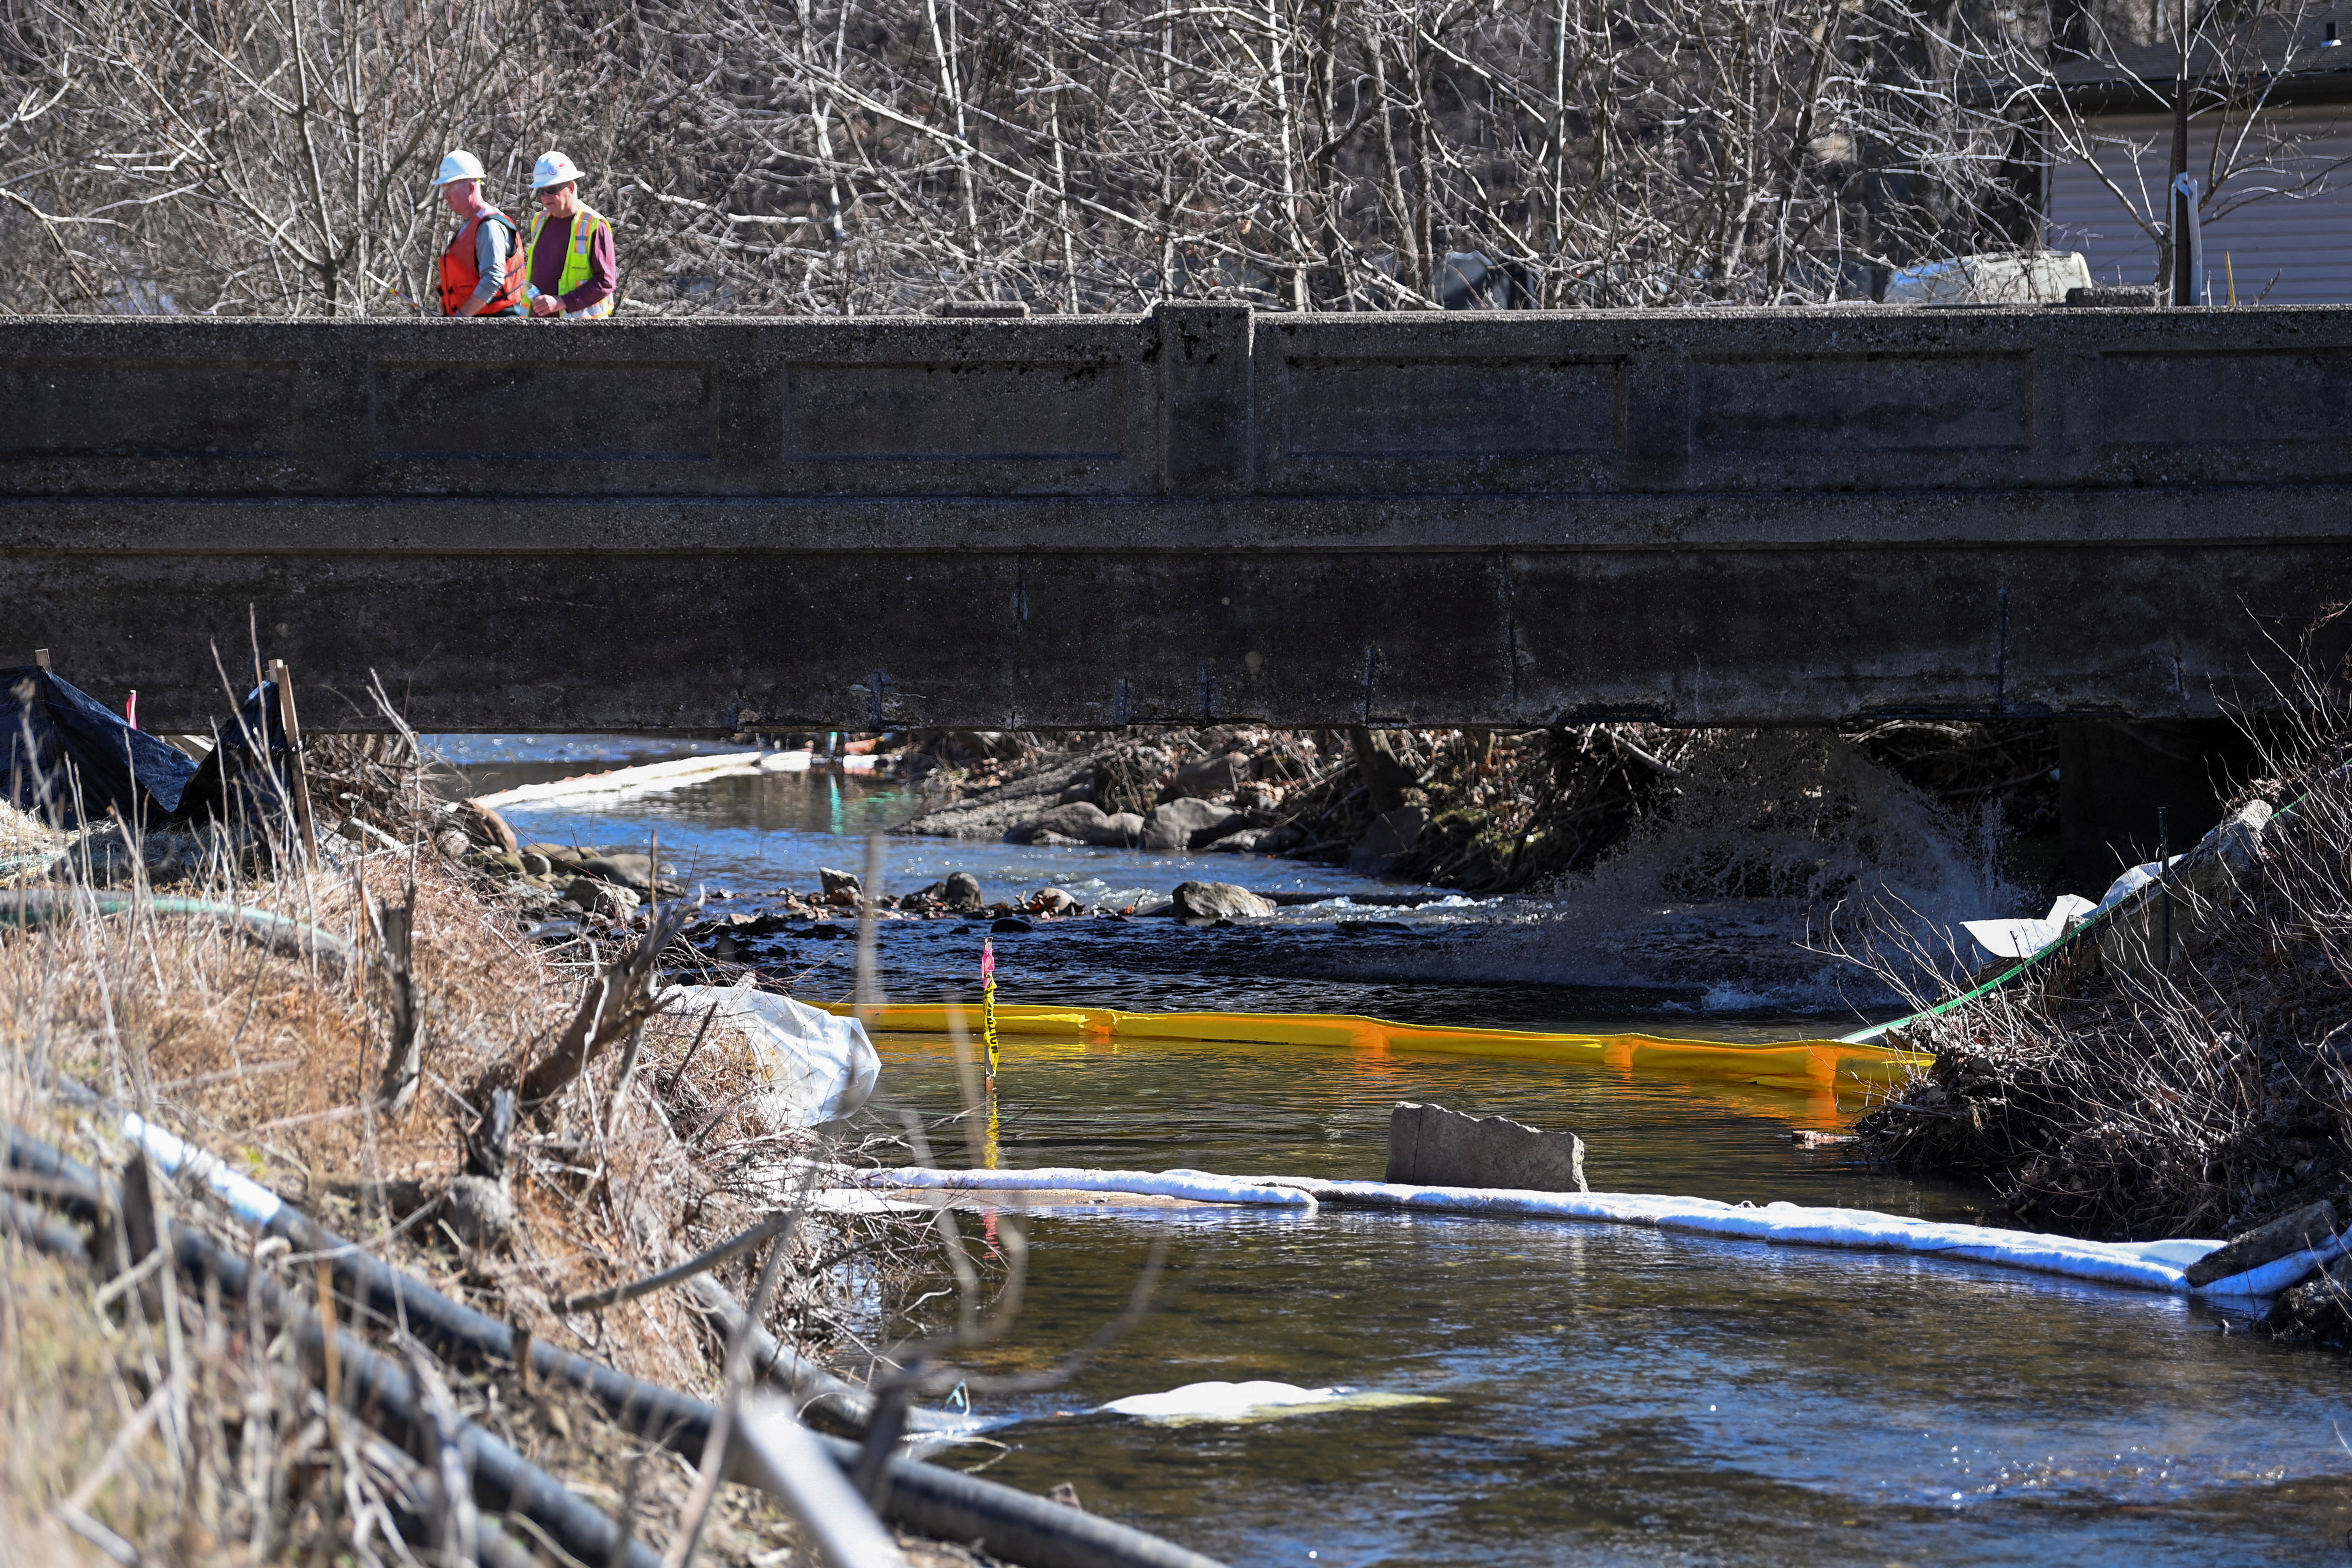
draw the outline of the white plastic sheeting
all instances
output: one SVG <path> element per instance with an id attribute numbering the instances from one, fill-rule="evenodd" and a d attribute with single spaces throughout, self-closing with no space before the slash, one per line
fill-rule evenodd
<path id="1" fill-rule="evenodd" d="M 2127 868 L 2116 879 L 2096 907 L 2103 910 L 2116 904 L 2131 894 L 2154 882 L 2168 870 L 2187 858 L 2185 854 L 2174 856 L 2162 862 L 2152 861 Z"/>
<path id="2" fill-rule="evenodd" d="M 679 788 L 731 774 L 757 772 L 761 765 L 761 752 L 737 752 L 686 757 L 520 786 L 475 798 L 472 804 L 495 809 L 561 800 L 572 802 L 605 797 L 619 799 Z"/>
<path id="3" fill-rule="evenodd" d="M 786 996 L 740 986 L 678 985 L 662 992 L 676 1015 L 697 1023 L 714 1007 L 713 1027 L 733 1025 L 750 1042 L 753 1068 L 766 1084 L 754 1099 L 753 1110 L 775 1128 L 809 1126 L 848 1116 L 873 1094 L 880 1062 L 862 1024 L 855 1018 L 836 1016 Z"/>
<path id="4" fill-rule="evenodd" d="M 1963 929 L 1991 957 L 2023 960 L 2039 952 L 2063 938 L 2068 928 L 2095 911 L 2098 906 L 2075 895 L 2061 895 L 2043 919 L 1984 920 L 1963 922 Z"/>
<path id="5" fill-rule="evenodd" d="M 2352 1229 L 2326 1244 L 2199 1288 L 2189 1287 L 2184 1270 L 2223 1244 L 2208 1238 L 2115 1243 L 1892 1215 L 1874 1211 L 1804 1206 L 1780 1201 L 1764 1205 L 1675 1195 L 1460 1188 L 1276 1176 L 1234 1177 L 1187 1170 L 1150 1173 L 1050 1168 L 1026 1171 L 892 1170 L 869 1174 L 867 1184 L 979 1190 L 1061 1189 L 1186 1197 L 1212 1203 L 1265 1205 L 1293 1201 L 1424 1213 L 1612 1223 L 1719 1237 L 1839 1249 L 1898 1252 L 2061 1276 L 2122 1287 L 2210 1297 L 2259 1297 L 2284 1289 L 2326 1261 L 2352 1248 Z"/>

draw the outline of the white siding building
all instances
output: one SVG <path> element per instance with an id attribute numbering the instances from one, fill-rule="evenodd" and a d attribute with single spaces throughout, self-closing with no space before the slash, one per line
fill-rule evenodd
<path id="1" fill-rule="evenodd" d="M 2217 203 L 2208 202 L 2201 235 L 2210 303 L 2226 304 L 2233 271 L 2239 303 L 2352 304 L 2352 106 L 2336 103 L 2286 106 L 2268 116 L 2272 138 L 2248 137 Z M 2125 204 L 2084 161 L 2059 153 L 2048 170 L 2046 243 L 2053 248 L 2083 252 L 2097 286 L 2147 286 L 2156 281 L 2158 249 Z M 2099 168 L 2126 193 L 2138 214 L 2165 216 L 2172 117 L 2162 113 L 2111 113 L 2087 120 Z M 2189 172 L 2203 186 L 2211 180 L 2211 126 L 2193 121 Z"/>

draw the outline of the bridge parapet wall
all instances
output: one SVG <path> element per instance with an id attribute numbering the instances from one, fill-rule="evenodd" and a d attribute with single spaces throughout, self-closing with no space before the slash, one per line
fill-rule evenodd
<path id="1" fill-rule="evenodd" d="M 623 321 L 582 327 L 517 323 L 32 320 L 0 325 L 0 494 L 169 496 L 948 495 L 971 497 L 1640 494 L 2343 482 L 2352 471 L 2352 309 L 2219 310 L 1942 310 L 1264 316 L 1214 305 L 1166 307 L 1152 316 L 971 320 Z"/>
<path id="2" fill-rule="evenodd" d="M 2352 583 L 2352 310 L 1882 310 L 1284 316 L 1176 304 L 1147 315 L 1024 320 L 748 320 L 531 323 L 30 320 L 0 324 L 0 663 L 47 644 L 94 687 L 131 686 L 168 722 L 218 706 L 207 643 L 241 647 L 250 605 L 270 653 L 353 691 L 371 668 L 406 675 L 425 721 L 452 728 L 723 728 L 743 723 L 1528 722 L 1617 715 L 1703 723 L 1821 722 L 1872 713 L 2195 715 L 2262 694 L 2273 647 Z"/>

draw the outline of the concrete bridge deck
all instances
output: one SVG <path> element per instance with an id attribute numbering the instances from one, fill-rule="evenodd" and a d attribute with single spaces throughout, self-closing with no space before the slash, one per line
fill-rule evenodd
<path id="1" fill-rule="evenodd" d="M 110 699 L 135 687 L 151 727 L 194 724 L 223 707 L 215 660 L 249 669 L 249 626 L 299 673 L 309 723 L 374 728 L 362 695 L 374 669 L 423 729 L 551 731 L 1210 722 L 1500 724 L 1619 716 L 1685 724 L 1822 723 L 1876 714 L 2192 717 L 2263 697 L 2283 643 L 2352 590 L 2352 310 L 1896 310 L 1291 317 L 1190 304 L 1129 318 L 623 321 L 594 325 L 28 319 L 0 326 L 0 664 L 50 647 L 61 671 Z"/>

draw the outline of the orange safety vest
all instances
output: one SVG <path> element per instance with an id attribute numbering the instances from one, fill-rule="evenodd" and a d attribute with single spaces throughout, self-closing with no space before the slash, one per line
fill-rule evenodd
<path id="1" fill-rule="evenodd" d="M 444 316 L 456 316 L 471 299 L 481 279 L 475 245 L 477 230 L 485 219 L 496 219 L 515 235 L 517 226 L 497 208 L 487 205 L 466 221 L 440 259 L 441 300 Z M 509 251 L 509 263 L 501 288 L 480 313 L 493 315 L 524 307 L 529 262 L 517 237 Z"/>

